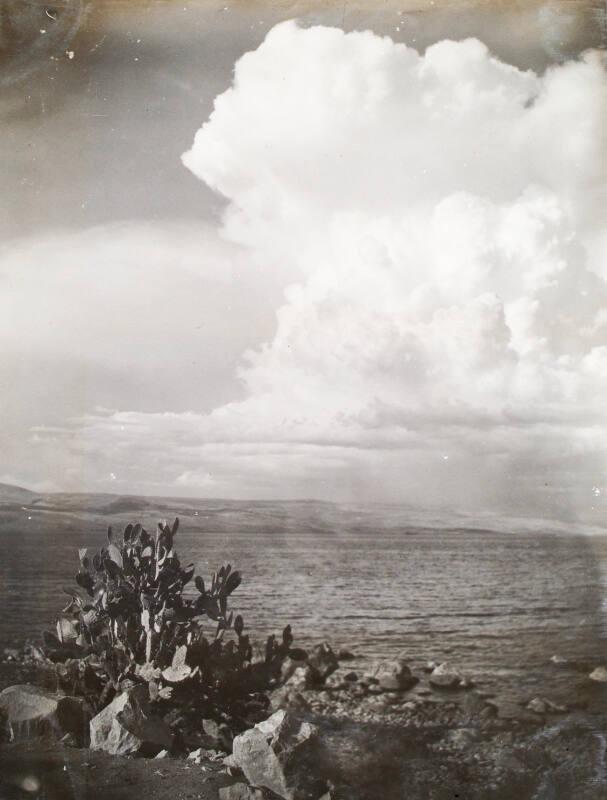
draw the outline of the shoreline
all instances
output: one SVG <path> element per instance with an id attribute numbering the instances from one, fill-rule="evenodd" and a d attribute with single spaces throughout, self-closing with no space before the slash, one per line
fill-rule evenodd
<path id="1" fill-rule="evenodd" d="M 601 800 L 607 792 L 604 748 L 600 740 L 600 729 L 571 713 L 552 723 L 514 728 L 511 724 L 448 723 L 428 718 L 427 727 L 382 724 L 318 716 L 305 716 L 319 731 L 322 757 L 317 765 L 319 775 L 331 788 L 321 796 L 336 800 L 402 800 L 404 790 L 408 800 L 446 800 L 458 797 L 470 800 L 523 800 L 548 797 L 558 800 Z M 6 798 L 26 796 L 12 791 L 27 778 L 49 797 L 71 800 L 94 796 L 95 800 L 138 800 L 143 789 L 148 800 L 164 800 L 170 791 L 171 800 L 215 800 L 234 797 L 255 798 L 277 798 L 269 792 L 250 789 L 239 770 L 224 764 L 222 757 L 203 750 L 195 759 L 180 757 L 149 758 L 116 756 L 84 748 L 79 750 L 59 742 L 32 741 L 0 746 L 0 786 Z M 237 788 L 234 795 L 219 793 L 234 784 Z"/>
<path id="2" fill-rule="evenodd" d="M 405 789 L 407 800 L 446 800 L 459 797 L 469 800 L 522 800 L 549 797 L 558 800 L 599 800 L 607 795 L 607 770 L 603 732 L 607 730 L 607 715 L 600 704 L 583 708 L 559 707 L 547 698 L 535 698 L 546 707 L 509 706 L 468 684 L 454 689 L 429 685 L 430 672 L 412 674 L 410 689 L 382 690 L 369 675 L 355 676 L 346 661 L 320 686 L 306 686 L 303 674 L 296 671 L 270 694 L 270 714 L 281 710 L 314 728 L 319 745 L 314 768 L 329 788 L 330 800 L 401 800 Z M 193 752 L 151 758 L 115 756 L 62 742 L 34 741 L 4 744 L 0 748 L 0 786 L 8 799 L 26 797 L 15 790 L 15 783 L 29 775 L 41 788 L 64 785 L 63 794 L 41 795 L 77 800 L 88 793 L 97 800 L 138 800 L 144 787 L 149 800 L 164 800 L 169 784 L 172 800 L 209 800 L 260 799 L 276 797 L 250 787 L 229 753 L 201 748 Z M 36 673 L 34 666 L 5 661 L 0 667 L 0 689 L 12 680 L 22 681 Z M 595 684 L 597 699 L 607 694 L 605 684 Z"/>

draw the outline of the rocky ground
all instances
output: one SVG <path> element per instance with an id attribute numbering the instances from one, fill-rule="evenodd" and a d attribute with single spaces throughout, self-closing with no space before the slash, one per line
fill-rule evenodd
<path id="1" fill-rule="evenodd" d="M 530 698 L 516 708 L 478 690 L 470 679 L 448 665 L 429 664 L 425 670 L 411 671 L 403 659 L 380 663 L 361 675 L 350 669 L 347 654 L 343 654 L 338 668 L 327 666 L 327 675 L 313 674 L 305 663 L 285 662 L 282 685 L 271 693 L 271 717 L 235 739 L 230 754 L 225 743 L 188 752 L 169 752 L 149 741 L 148 757 L 108 755 L 110 737 L 98 723 L 95 749 L 77 747 L 76 736 L 48 699 L 47 721 L 53 720 L 51 737 L 4 744 L 0 749 L 0 798 L 89 799 L 136 800 L 144 792 L 149 800 L 198 798 L 202 800 L 248 800 L 283 797 L 292 800 L 442 800 L 453 798 L 504 800 L 596 800 L 607 797 L 607 716 L 595 708 L 565 707 L 545 697 Z M 117 712 L 121 726 L 110 747 L 142 753 L 142 732 Z M 23 666 L 7 663 L 2 685 L 8 685 L 7 677 L 25 679 Z M 602 692 L 607 672 L 598 672 L 589 680 Z M 147 731 L 150 741 L 158 734 Z"/>

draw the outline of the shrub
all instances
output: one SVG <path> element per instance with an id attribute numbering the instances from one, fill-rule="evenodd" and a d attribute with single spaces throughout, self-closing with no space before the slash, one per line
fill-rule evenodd
<path id="1" fill-rule="evenodd" d="M 201 576 L 194 576 L 194 564 L 182 565 L 173 544 L 180 525 L 178 518 L 171 526 L 161 521 L 153 538 L 139 523 L 127 525 L 120 537 L 108 528 L 108 545 L 95 554 L 80 549 L 80 568 L 76 577 L 80 591 L 65 590 L 71 598 L 57 623 L 57 636 L 47 633 L 44 638 L 47 657 L 56 662 L 57 673 L 64 689 L 85 695 L 97 711 L 109 702 L 115 693 L 137 682 L 148 682 L 151 700 L 176 709 L 186 709 L 192 719 L 206 717 L 232 722 L 232 728 L 242 729 L 262 718 L 269 702 L 264 692 L 275 683 L 293 641 L 290 625 L 284 629 L 281 642 L 270 636 L 260 656 L 255 658 L 242 616 L 235 616 L 228 609 L 229 598 L 241 583 L 241 575 L 227 563 L 214 573 L 208 586 Z M 192 581 L 196 591 L 189 597 L 183 592 Z M 205 634 L 202 629 L 210 622 L 213 630 Z"/>

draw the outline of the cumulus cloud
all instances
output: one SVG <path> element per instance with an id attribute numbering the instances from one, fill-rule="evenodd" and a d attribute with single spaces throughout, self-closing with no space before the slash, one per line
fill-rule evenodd
<path id="1" fill-rule="evenodd" d="M 260 47 L 237 62 L 233 86 L 217 98 L 211 118 L 198 131 L 183 164 L 228 200 L 222 235 L 247 251 L 252 265 L 284 268 L 291 284 L 277 313 L 275 332 L 263 346 L 250 348 L 239 371 L 246 397 L 203 413 L 169 415 L 120 412 L 94 415 L 76 424 L 80 441 L 110 441 L 120 427 L 131 426 L 114 447 L 134 453 L 148 441 L 172 443 L 172 460 L 163 466 L 163 479 L 190 490 L 247 496 L 307 494 L 522 508 L 559 513 L 596 503 L 596 488 L 603 480 L 607 428 L 603 400 L 607 387 L 607 287 L 600 225 L 604 217 L 606 83 L 599 55 L 594 52 L 538 75 L 500 62 L 477 40 L 439 42 L 422 53 L 369 32 L 347 33 L 327 27 L 300 28 L 293 21 L 274 27 Z"/>

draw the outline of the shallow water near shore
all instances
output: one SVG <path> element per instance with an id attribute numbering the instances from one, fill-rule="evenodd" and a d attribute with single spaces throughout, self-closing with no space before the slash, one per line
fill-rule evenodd
<path id="1" fill-rule="evenodd" d="M 355 654 L 352 667 L 362 671 L 375 658 L 402 655 L 418 668 L 428 660 L 449 661 L 475 681 L 479 688 L 516 702 L 538 694 L 567 702 L 584 702 L 590 710 L 603 708 L 603 688 L 588 681 L 588 672 L 605 661 L 604 573 L 607 569 L 607 537 L 557 533 L 499 532 L 461 528 L 430 528 L 407 524 L 405 512 L 389 515 L 369 511 L 364 514 L 318 503 L 178 503 L 182 527 L 178 536 L 178 551 L 183 563 L 193 562 L 205 577 L 226 559 L 243 572 L 243 583 L 233 597 L 232 607 L 243 614 L 250 634 L 261 639 L 290 622 L 298 645 L 306 646 L 324 639 Z M 130 500 L 125 506 L 101 504 L 91 510 L 83 503 L 62 508 L 46 501 L 4 510 L 0 518 L 4 555 L 0 569 L 0 647 L 17 646 L 49 627 L 64 603 L 63 586 L 74 586 L 73 576 L 77 568 L 77 547 L 102 547 L 108 523 L 119 530 L 129 520 L 142 519 L 151 530 L 157 517 L 170 515 L 162 505 Z M 552 663 L 555 654 L 567 663 Z"/>

